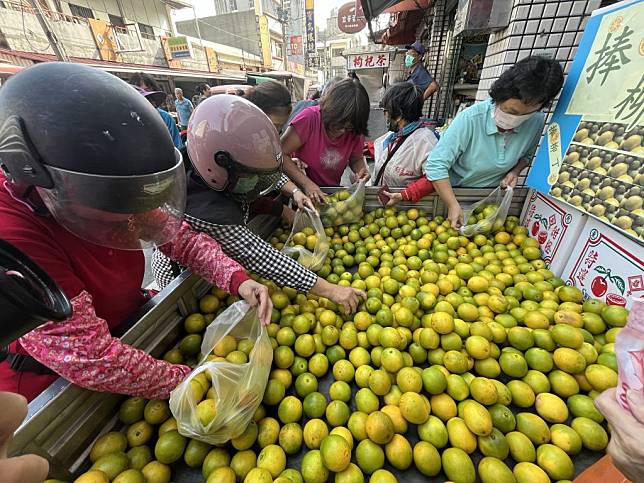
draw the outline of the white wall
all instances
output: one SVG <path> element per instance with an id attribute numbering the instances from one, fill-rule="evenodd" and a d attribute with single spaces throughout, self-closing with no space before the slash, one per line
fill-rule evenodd
<path id="1" fill-rule="evenodd" d="M 135 21 L 150 25 L 154 28 L 156 35 L 164 35 L 168 32 L 171 32 L 171 23 L 166 11 L 165 4 L 157 0 L 122 0 L 122 3 L 126 18 L 130 22 Z M 94 17 L 109 22 L 108 14 L 120 16 L 119 10 L 116 0 L 71 0 L 71 3 L 93 9 Z M 62 5 L 64 13 L 70 13 L 68 3 L 63 2 Z"/>

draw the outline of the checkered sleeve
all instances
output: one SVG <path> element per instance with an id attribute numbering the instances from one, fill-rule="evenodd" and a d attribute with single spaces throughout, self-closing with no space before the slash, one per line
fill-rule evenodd
<path id="1" fill-rule="evenodd" d="M 158 249 L 154 249 L 151 264 L 152 271 L 156 282 L 160 289 L 165 288 L 177 276 L 185 269 L 171 260 Z"/>
<path id="2" fill-rule="evenodd" d="M 317 280 L 317 275 L 283 253 L 279 251 L 245 227 L 240 225 L 221 225 L 209 223 L 186 215 L 186 220 L 195 230 L 205 232 L 217 240 L 226 254 L 235 260 L 248 270 L 256 273 L 263 277 L 273 281 L 279 285 L 291 287 L 303 292 L 309 292 Z"/>
<path id="3" fill-rule="evenodd" d="M 277 190 L 281 190 L 282 187 L 290 181 L 289 177 L 285 174 L 283 172 L 279 180 L 276 184 L 276 188 Z"/>

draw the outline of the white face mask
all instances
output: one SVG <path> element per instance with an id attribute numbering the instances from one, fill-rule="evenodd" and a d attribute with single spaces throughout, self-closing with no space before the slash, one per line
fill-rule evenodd
<path id="1" fill-rule="evenodd" d="M 515 115 L 507 113 L 501 110 L 499 106 L 496 106 L 493 114 L 493 118 L 497 126 L 502 129 L 507 130 L 513 129 L 519 126 L 524 122 L 533 116 L 536 112 L 531 113 L 523 115 Z"/>

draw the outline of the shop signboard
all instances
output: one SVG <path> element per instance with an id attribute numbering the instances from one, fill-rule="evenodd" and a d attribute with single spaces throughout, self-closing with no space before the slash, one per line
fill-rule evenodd
<path id="1" fill-rule="evenodd" d="M 101 60 L 117 62 L 123 61 L 119 52 L 119 42 L 115 32 L 113 26 L 101 20 L 95 19 L 88 19 L 89 26 L 98 49 Z"/>
<path id="2" fill-rule="evenodd" d="M 588 217 L 579 211 L 549 196 L 533 191 L 525 205 L 521 219 L 521 224 L 527 228 L 530 236 L 539 242 L 543 259 L 549 269 L 559 277 L 562 273 Z"/>
<path id="3" fill-rule="evenodd" d="M 171 53 L 172 59 L 192 58 L 192 52 L 190 44 L 186 36 L 177 36 L 175 37 L 168 37 L 167 39 L 168 47 Z"/>
<path id="4" fill-rule="evenodd" d="M 355 2 L 350 2 L 340 7 L 338 11 L 338 26 L 339 30 L 345 33 L 351 34 L 359 32 L 366 27 L 366 20 L 363 13 L 360 17 L 356 11 Z"/>
<path id="5" fill-rule="evenodd" d="M 210 72 L 221 72 L 221 64 L 219 63 L 218 56 L 217 52 L 213 48 L 209 47 L 205 47 L 205 52 L 208 65 Z"/>
<path id="6" fill-rule="evenodd" d="M 551 121 L 527 179 L 529 186 L 564 201 L 630 236 L 641 243 L 644 239 L 644 213 L 642 203 L 644 195 L 644 45 L 644 2 L 632 0 L 594 11 L 587 24 L 578 50 Z"/>
<path id="7" fill-rule="evenodd" d="M 353 54 L 347 55 L 347 67 L 349 70 L 379 68 L 388 68 L 390 63 L 389 54 L 380 52 L 369 52 L 371 53 L 357 54 Z"/>
<path id="8" fill-rule="evenodd" d="M 644 296 L 644 258 L 641 246 L 635 241 L 614 230 L 607 230 L 604 223 L 589 217 L 572 251 L 572 255 L 563 271 L 562 277 L 567 284 L 572 284 L 581 289 L 585 297 L 596 298 L 612 305 L 619 305 L 630 308 L 634 299 Z"/>
<path id="9" fill-rule="evenodd" d="M 289 50 L 289 55 L 297 56 L 301 56 L 303 54 L 302 35 L 290 35 Z"/>
<path id="10" fill-rule="evenodd" d="M 306 39 L 306 52 L 309 54 L 316 54 L 316 38 L 315 31 L 314 8 L 314 0 L 305 0 L 305 21 L 306 29 L 305 27 Z"/>

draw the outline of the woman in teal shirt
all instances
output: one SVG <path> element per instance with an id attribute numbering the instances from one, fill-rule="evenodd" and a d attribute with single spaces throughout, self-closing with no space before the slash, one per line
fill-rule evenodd
<path id="1" fill-rule="evenodd" d="M 425 174 L 448 208 L 448 218 L 455 229 L 463 225 L 463 211 L 454 194 L 452 186 L 479 188 L 498 186 L 516 186 L 519 174 L 530 164 L 543 130 L 545 115 L 540 111 L 557 96 L 563 84 L 563 70 L 557 61 L 541 57 L 528 57 L 518 62 L 495 81 L 490 90 L 490 99 L 475 104 L 459 113 L 429 155 L 425 167 Z"/>

